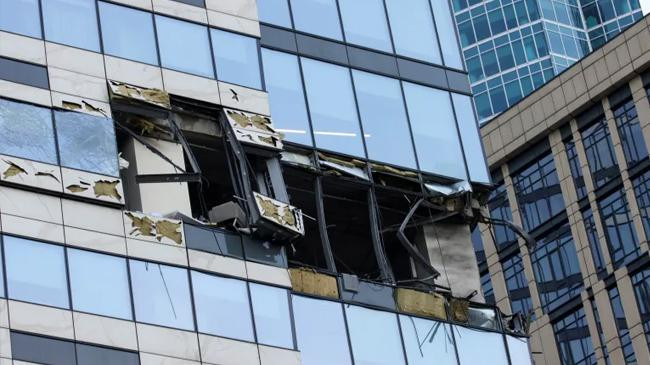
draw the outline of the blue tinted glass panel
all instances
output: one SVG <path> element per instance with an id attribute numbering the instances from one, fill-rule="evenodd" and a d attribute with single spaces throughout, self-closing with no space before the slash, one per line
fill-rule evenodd
<path id="1" fill-rule="evenodd" d="M 298 350 L 300 351 L 302 364 L 307 365 L 327 365 L 334 364 L 347 365 L 351 364 L 350 353 L 342 307 L 340 303 L 293 295 L 292 302 Z"/>
<path id="2" fill-rule="evenodd" d="M 287 290 L 274 287 L 250 283 L 250 294 L 252 302 L 257 339 L 258 343 L 285 348 L 293 348 L 294 344 L 291 325 L 291 317 L 289 307 L 288 294 Z"/>
<path id="3" fill-rule="evenodd" d="M 478 124 L 475 117 L 471 100 L 469 96 L 452 93 L 452 98 L 457 119 L 458 127 L 460 131 L 461 138 L 470 176 L 470 180 L 474 182 L 489 183 L 490 181 L 489 175 L 478 129 Z"/>
<path id="4" fill-rule="evenodd" d="M 583 307 L 575 311 L 553 325 L 556 340 L 558 344 L 560 355 L 562 365 L 587 364 L 596 364 L 596 359 Z"/>
<path id="5" fill-rule="evenodd" d="M 526 338 L 515 337 L 507 335 L 506 338 L 511 361 L 511 364 L 532 365 L 531 352 Z"/>
<path id="6" fill-rule="evenodd" d="M 104 53 L 119 57 L 150 64 L 158 64 L 156 44 L 152 15 L 146 12 L 102 2 L 99 2 L 100 20 L 102 28 L 102 39 L 104 47 Z"/>
<path id="7" fill-rule="evenodd" d="M 357 156 L 364 156 L 363 145 L 354 97 L 351 83 L 349 69 L 323 62 L 302 58 L 302 63 L 306 90 L 314 133 L 317 147 Z"/>
<path id="8" fill-rule="evenodd" d="M 370 159 L 397 165 L 416 168 L 415 160 L 408 123 L 406 116 L 400 84 L 398 80 L 364 72 L 353 70 L 354 86 L 359 107 L 368 154 Z M 391 145 L 402 146 L 398 149 L 390 149 L 385 147 Z"/>
<path id="9" fill-rule="evenodd" d="M 345 305 L 345 309 L 348 321 L 348 326 L 355 364 L 362 365 L 394 365 L 405 364 L 399 329 L 396 314 L 388 312 L 374 310 L 351 305 Z"/>
<path id="10" fill-rule="evenodd" d="M 129 261 L 136 320 L 142 322 L 193 331 L 194 327 L 191 301 L 187 270 L 160 264 L 134 260 Z"/>
<path id="11" fill-rule="evenodd" d="M 633 100 L 630 100 L 614 110 L 613 110 L 620 138 L 623 146 L 624 154 L 627 162 L 628 168 L 634 165 L 648 156 L 648 152 L 645 144 L 636 109 Z"/>
<path id="12" fill-rule="evenodd" d="M 293 16 L 295 28 L 298 30 L 338 40 L 343 40 L 342 36 L 337 5 L 335 0 L 291 0 L 291 8 Z"/>
<path id="13" fill-rule="evenodd" d="M 45 38 L 50 41 L 97 52 L 101 51 L 100 50 L 96 10 L 96 2 L 93 0 L 42 0 L 42 8 L 44 22 Z"/>
<path id="14" fill-rule="evenodd" d="M 192 287 L 197 319 L 198 331 L 204 333 L 252 342 L 254 340 L 253 327 L 247 285 L 245 281 L 214 276 L 192 271 Z"/>
<path id="15" fill-rule="evenodd" d="M 8 298 L 56 307 L 69 308 L 69 301 L 64 251 L 63 247 L 33 241 L 10 236 L 3 236 L 4 246 L 5 265 L 7 276 Z"/>
<path id="16" fill-rule="evenodd" d="M 386 4 L 394 41 L 396 53 L 405 56 L 435 63 L 441 63 L 441 59 L 429 3 L 425 0 L 413 0 L 409 2 L 409 6 L 404 6 L 403 0 L 386 0 Z"/>
<path id="17" fill-rule="evenodd" d="M 451 335 L 451 329 L 450 325 L 440 322 L 409 316 L 399 315 L 400 322 L 406 354 L 410 365 L 427 365 L 431 364 L 442 365 L 458 365 L 455 348 Z"/>
<path id="18" fill-rule="evenodd" d="M 300 71 L 297 56 L 266 49 L 262 49 L 262 55 L 266 88 L 269 95 L 269 102 L 274 125 L 278 131 L 285 135 L 285 140 L 305 145 L 312 146 L 312 137 L 305 102 Z"/>
<path id="19" fill-rule="evenodd" d="M 447 66 L 461 69 L 463 68 L 463 64 L 460 53 L 458 42 L 455 31 L 455 27 L 449 7 L 449 3 L 446 1 L 431 0 L 431 5 L 433 9 L 435 21 L 444 60 L 444 64 Z"/>
<path id="20" fill-rule="evenodd" d="M 219 80 L 253 88 L 261 89 L 261 80 L 257 41 L 253 38 L 219 30 L 215 29 L 211 29 L 211 36 L 217 72 L 217 77 Z"/>
<path id="21" fill-rule="evenodd" d="M 61 111 L 55 111 L 55 119 L 59 152 L 62 166 L 112 176 L 118 176 L 116 136 L 112 119 L 80 113 Z"/>
<path id="22" fill-rule="evenodd" d="M 497 365 L 508 364 L 503 335 L 498 333 L 494 333 L 471 329 L 459 326 L 453 326 L 460 362 L 463 365 L 475 364 L 490 365 Z M 475 349 L 481 349 L 479 352 Z"/>
<path id="23" fill-rule="evenodd" d="M 436 174 L 465 180 L 467 178 L 464 164 L 460 162 L 463 158 L 455 120 L 448 92 L 404 82 L 404 91 L 416 149 L 421 169 Z M 444 155 L 435 151 L 445 151 Z"/>
<path id="24" fill-rule="evenodd" d="M 386 17 L 383 0 L 367 0 L 363 1 L 355 0 L 339 0 L 339 4 L 342 18 L 345 36 L 347 42 L 381 50 L 388 52 L 392 52 L 391 42 Z"/>
<path id="25" fill-rule="evenodd" d="M 291 28 L 291 21 L 288 4 L 288 0 L 258 0 L 257 5 L 258 13 L 260 22 L 268 23 L 288 28 Z"/>
<path id="26" fill-rule="evenodd" d="M 156 14 L 155 19 L 160 50 L 161 65 L 164 67 L 205 77 L 214 78 L 214 74 L 210 49 L 210 45 L 207 28 L 203 26 L 158 15 Z"/>
<path id="27" fill-rule="evenodd" d="M 467 21 L 458 25 L 459 36 L 462 47 L 466 47 L 471 45 L 476 42 L 472 25 L 471 21 Z"/>
<path id="28" fill-rule="evenodd" d="M 85 251 L 74 249 L 67 250 L 73 310 L 132 320 L 131 300 L 127 270 L 126 260 L 122 258 Z"/>
<path id="29" fill-rule="evenodd" d="M 33 37 L 40 38 L 41 34 L 40 16 L 39 9 L 39 4 L 38 0 L 0 0 L 0 30 L 11 32 Z"/>
<path id="30" fill-rule="evenodd" d="M 52 114 L 50 109 L 38 107 L 26 104 L 0 99 L 0 134 L 0 153 L 3 154 L 54 164 L 58 163 L 55 144 L 54 131 L 52 120 Z"/>

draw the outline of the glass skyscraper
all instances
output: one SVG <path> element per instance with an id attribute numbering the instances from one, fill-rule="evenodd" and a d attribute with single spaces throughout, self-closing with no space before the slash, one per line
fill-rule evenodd
<path id="1" fill-rule="evenodd" d="M 479 119 L 484 122 L 508 108 L 584 56 L 602 45 L 621 31 L 642 17 L 642 11 L 638 0 L 452 0 L 463 55 L 468 71 Z"/>

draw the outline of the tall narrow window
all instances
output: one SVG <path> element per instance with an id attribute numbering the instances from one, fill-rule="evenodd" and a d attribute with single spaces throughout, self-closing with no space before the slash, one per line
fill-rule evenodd
<path id="1" fill-rule="evenodd" d="M 615 177 L 620 175 L 609 130 L 604 119 L 601 119 L 585 129 L 581 131 L 582 138 L 584 146 L 588 164 L 592 177 L 595 188 L 599 188 Z"/>
<path id="2" fill-rule="evenodd" d="M 605 230 L 605 234 L 609 248 L 611 258 L 615 269 L 630 262 L 639 256 L 639 244 L 632 217 L 629 211 L 628 205 L 624 190 L 620 189 L 615 191 L 608 196 L 598 202 L 602 222 Z"/>
<path id="3" fill-rule="evenodd" d="M 41 0 L 44 23 L 45 37 L 48 41 L 60 43 L 74 47 L 100 52 L 99 35 L 95 0 Z"/>
<path id="4" fill-rule="evenodd" d="M 262 344 L 293 349 L 294 343 L 292 332 L 291 316 L 289 308 L 288 294 L 287 290 L 269 286 L 251 283 L 249 284 L 257 336 L 257 341 Z"/>
<path id="5" fill-rule="evenodd" d="M 396 52 L 397 54 L 412 58 L 439 64 L 441 63 L 441 58 L 430 6 L 428 0 L 415 0 L 409 1 L 409 6 L 405 6 L 402 0 L 385 0 L 386 4 Z"/>
<path id="6" fill-rule="evenodd" d="M 434 17 L 436 24 L 445 65 L 451 67 L 459 69 L 463 69 L 463 62 L 460 54 L 458 42 L 455 31 L 455 26 L 452 18 L 452 14 L 450 10 L 448 1 L 444 1 L 430 0 L 433 9 Z"/>
<path id="7" fill-rule="evenodd" d="M 643 325 L 643 327 L 646 337 L 647 344 L 650 345 L 650 269 L 645 269 L 632 276 L 632 283 L 634 288 L 636 301 Z"/>
<path id="8" fill-rule="evenodd" d="M 502 181 L 492 192 L 489 197 L 488 206 L 491 218 L 508 221 L 512 221 L 512 215 L 505 185 Z M 490 229 L 493 236 L 494 243 L 498 250 L 502 250 L 517 242 L 517 237 L 512 229 L 503 225 L 492 225 Z"/>
<path id="9" fill-rule="evenodd" d="M 609 354 L 606 343 L 598 309 L 595 300 L 591 297 L 590 302 L 592 307 L 597 329 L 603 355 L 606 364 L 610 365 Z"/>
<path id="10" fill-rule="evenodd" d="M 490 183 L 486 161 L 479 133 L 478 126 L 470 96 L 452 93 L 452 98 L 455 110 L 457 123 L 459 129 L 465 157 L 468 168 L 471 181 L 487 184 Z"/>
<path id="11" fill-rule="evenodd" d="M 58 164 L 57 154 L 54 135 L 54 129 L 51 109 L 33 106 L 29 104 L 21 103 L 0 99 L 0 134 L 0 153 L 17 157 L 53 164 Z"/>
<path id="12" fill-rule="evenodd" d="M 39 7 L 39 0 L 0 0 L 0 30 L 16 33 L 37 38 L 41 38 L 41 27 Z"/>
<path id="13" fill-rule="evenodd" d="M 640 161 L 648 157 L 648 153 L 643 136 L 634 102 L 634 100 L 630 100 L 613 110 L 614 115 L 621 140 L 626 161 L 629 168 L 633 166 Z"/>
<path id="14" fill-rule="evenodd" d="M 618 331 L 618 335 L 620 340 L 624 358 L 626 364 L 636 364 L 636 357 L 634 352 L 632 340 L 629 331 L 626 318 L 618 289 L 617 287 L 612 287 L 608 292 L 616 325 Z"/>
<path id="15" fill-rule="evenodd" d="M 245 36 L 216 29 L 211 29 L 212 46 L 217 70 L 217 78 L 222 81 L 258 89 L 262 88 L 258 50 L 258 45 L 255 38 Z"/>
<path id="16" fill-rule="evenodd" d="M 355 364 L 362 365 L 394 365 L 405 364 L 405 362 L 396 314 L 388 312 L 374 310 L 352 305 L 346 305 L 345 309 L 348 321 L 348 327 Z"/>
<path id="17" fill-rule="evenodd" d="M 596 364 L 596 359 L 583 307 L 571 313 L 559 321 L 553 324 L 555 338 L 559 348 L 561 365 L 592 364 Z"/>
<path id="18" fill-rule="evenodd" d="M 339 4 L 342 18 L 345 36 L 347 42 L 392 53 L 392 48 L 385 10 L 383 0 L 367 0 L 363 1 L 355 0 L 339 0 Z"/>
<path id="19" fill-rule="evenodd" d="M 100 19 L 102 30 L 102 40 L 104 48 L 104 53 L 119 57 L 154 65 L 158 65 L 158 60 L 153 20 L 151 13 L 103 2 L 99 2 L 99 7 Z"/>
<path id="20" fill-rule="evenodd" d="M 156 15 L 155 19 L 160 50 L 161 65 L 166 68 L 189 73 L 210 78 L 214 78 L 214 73 L 207 27 L 158 15 Z"/>
<path id="21" fill-rule="evenodd" d="M 582 212 L 584 225 L 586 231 L 595 268 L 599 274 L 606 273 L 606 266 L 603 258 L 602 249 L 601 249 L 594 217 L 590 208 Z"/>
<path id="22" fill-rule="evenodd" d="M 647 171 L 632 180 L 636 197 L 637 203 L 643 223 L 644 230 L 646 235 L 650 235 L 650 171 Z"/>
<path id="23" fill-rule="evenodd" d="M 565 148 L 571 171 L 578 200 L 584 199 L 587 195 L 587 190 L 585 184 L 580 161 L 577 152 L 575 143 L 572 139 L 565 142 Z"/>
<path id="24" fill-rule="evenodd" d="M 290 0 L 295 29 L 301 31 L 333 39 L 339 40 L 343 40 L 341 29 L 337 5 L 336 0 Z"/>
<path id="25" fill-rule="evenodd" d="M 512 313 L 521 313 L 528 316 L 533 310 L 532 301 L 530 296 L 529 285 L 526 277 L 524 271 L 523 263 L 520 255 L 517 254 L 502 262 L 503 273 L 511 304 Z"/>

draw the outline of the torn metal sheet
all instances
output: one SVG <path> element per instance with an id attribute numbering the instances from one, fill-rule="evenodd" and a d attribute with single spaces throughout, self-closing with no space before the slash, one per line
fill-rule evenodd
<path id="1" fill-rule="evenodd" d="M 411 289 L 403 288 L 396 288 L 396 300 L 399 311 L 419 315 L 427 317 L 446 320 L 447 316 L 445 306 L 446 300 L 441 294 L 423 292 Z"/>
<path id="2" fill-rule="evenodd" d="M 373 172 L 387 173 L 388 174 L 397 176 L 405 178 L 412 178 L 417 179 L 418 175 L 416 172 L 405 170 L 395 168 L 391 166 L 373 163 L 370 164 L 370 165 Z"/>
<path id="3" fill-rule="evenodd" d="M 179 246 L 184 246 L 184 238 L 182 222 L 178 220 L 152 216 L 137 212 L 128 211 L 124 211 L 124 216 L 125 228 L 128 237 L 151 242 L 155 242 Z"/>
<path id="4" fill-rule="evenodd" d="M 303 167 L 310 168 L 310 169 L 315 168 L 314 164 L 310 156 L 298 153 L 287 151 L 281 151 L 281 161 L 287 163 L 294 165 L 298 165 Z"/>
<path id="5" fill-rule="evenodd" d="M 444 185 L 431 182 L 425 183 L 425 186 L 429 192 L 433 195 L 438 196 L 440 195 L 445 196 L 453 196 L 462 194 L 468 192 L 472 192 L 471 184 L 467 181 L 463 181 L 450 185 Z"/>
<path id="6" fill-rule="evenodd" d="M 61 168 L 63 188 L 63 192 L 67 194 L 105 201 L 111 203 L 124 204 L 124 197 L 122 182 L 120 178 L 113 177 L 65 168 Z"/>
<path id="7" fill-rule="evenodd" d="M 127 84 L 125 83 L 112 80 L 108 80 L 109 91 L 111 100 L 123 101 L 129 103 L 145 103 L 166 109 L 171 109 L 171 104 L 169 94 L 165 91 L 153 88 L 145 88 Z"/>
<path id="8" fill-rule="evenodd" d="M 80 102 L 76 102 L 68 100 L 61 100 L 61 107 L 67 110 L 85 113 L 101 117 L 109 117 L 107 112 L 103 108 L 94 105 L 84 100 L 80 100 Z"/>
<path id="9" fill-rule="evenodd" d="M 293 290 L 298 292 L 336 299 L 339 299 L 338 287 L 336 277 L 318 272 L 307 268 L 292 268 L 288 270 Z"/>
<path id="10" fill-rule="evenodd" d="M 320 165 L 333 169 L 339 172 L 345 173 L 347 175 L 359 178 L 359 179 L 368 180 L 370 179 L 367 172 L 365 168 L 366 164 L 362 161 L 351 159 L 353 160 L 344 160 L 340 158 L 329 156 L 319 152 L 318 154 L 319 160 Z"/>
<path id="11" fill-rule="evenodd" d="M 256 192 L 253 193 L 258 210 L 261 217 L 300 235 L 304 235 L 304 229 L 302 211 L 299 209 L 290 205 L 265 196 Z"/>
<path id="12" fill-rule="evenodd" d="M 57 166 L 9 156 L 0 155 L 0 181 L 44 189 L 52 191 L 61 192 L 63 188 L 61 182 L 61 168 Z"/>
<path id="13" fill-rule="evenodd" d="M 269 117 L 263 116 L 256 114 L 238 111 L 224 108 L 224 113 L 228 122 L 233 129 L 235 136 L 241 143 L 254 145 L 275 150 L 283 150 L 282 135 L 275 130 Z"/>

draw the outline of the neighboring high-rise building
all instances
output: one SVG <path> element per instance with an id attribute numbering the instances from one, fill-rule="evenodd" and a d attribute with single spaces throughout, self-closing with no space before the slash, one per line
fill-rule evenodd
<path id="1" fill-rule="evenodd" d="M 513 107 L 480 127 L 495 189 L 487 202 L 491 218 L 509 220 L 529 233 L 530 239 L 524 239 L 509 228 L 481 224 L 473 236 L 478 255 L 484 295 L 504 311 L 523 312 L 531 319 L 531 348 L 536 365 L 650 364 L 650 259 L 648 242 L 650 235 L 650 17 L 645 17 L 566 70 L 557 78 L 530 94 Z"/>
<path id="2" fill-rule="evenodd" d="M 481 218 L 481 207 L 490 189 L 490 179 L 448 1 L 435 0 L 367 0 L 0 0 L 0 364 L 111 365 L 361 365 L 452 364 L 521 365 L 532 364 L 523 320 L 504 315 L 483 300 L 470 229 Z"/>
<path id="3" fill-rule="evenodd" d="M 469 76 L 479 119 L 481 123 L 499 114 L 539 87 L 552 79 L 572 64 L 600 46 L 643 16 L 638 0 L 452 0 L 463 55 Z"/>

